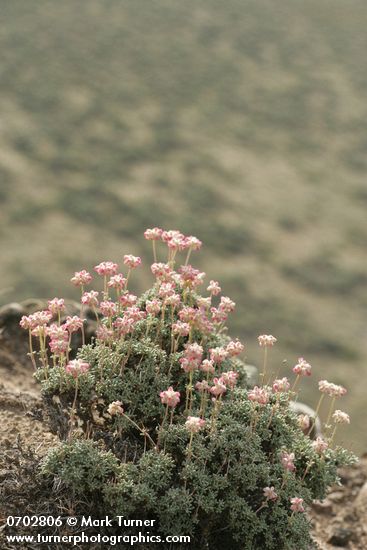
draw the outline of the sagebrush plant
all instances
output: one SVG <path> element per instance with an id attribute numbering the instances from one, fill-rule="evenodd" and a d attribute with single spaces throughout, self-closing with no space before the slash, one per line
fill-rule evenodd
<path id="1" fill-rule="evenodd" d="M 258 340 L 263 352 L 263 365 L 260 384 L 251 389 L 246 386 L 246 366 L 240 358 L 244 345 L 227 337 L 225 322 L 236 305 L 227 297 L 219 297 L 221 290 L 217 281 L 210 281 L 205 298 L 198 293 L 206 275 L 189 265 L 191 253 L 202 246 L 196 237 L 185 237 L 179 231 L 146 230 L 145 237 L 153 243 L 154 262 L 151 267 L 155 280 L 153 286 L 139 298 L 128 291 L 131 274 L 141 265 L 141 258 L 130 255 L 124 255 L 126 274 L 118 273 L 118 265 L 107 260 L 94 268 L 103 281 L 103 291 L 86 290 L 93 277 L 83 269 L 70 280 L 81 289 L 81 316 L 66 316 L 64 299 L 50 300 L 48 309 L 23 318 L 20 325 L 29 331 L 30 354 L 48 411 L 52 427 L 64 442 L 51 450 L 43 462 L 42 474 L 62 481 L 75 495 L 96 503 L 96 512 L 135 518 L 154 518 L 161 535 L 191 535 L 192 547 L 213 549 L 232 548 L 302 549 L 310 547 L 310 527 L 304 508 L 314 499 L 323 499 L 328 487 L 337 480 L 337 467 L 353 462 L 354 457 L 344 449 L 333 444 L 335 433 L 329 423 L 349 423 L 348 414 L 334 410 L 335 398 L 346 393 L 343 387 L 324 381 L 320 381 L 321 401 L 327 395 L 332 398 L 324 436 L 311 440 L 308 436 L 319 414 L 319 406 L 313 418 L 291 412 L 290 401 L 296 399 L 299 382 L 302 376 L 311 374 L 311 366 L 301 357 L 293 369 L 296 377 L 292 387 L 287 377 L 272 380 L 268 372 L 269 353 L 276 340 L 272 335 L 261 335 Z M 86 346 L 84 334 L 84 315 L 94 313 L 97 325 L 95 338 Z M 81 331 L 83 343 L 74 360 L 69 357 L 72 333 Z M 159 241 L 167 244 L 168 256 L 164 264 L 157 261 Z M 177 257 L 184 250 L 184 264 L 176 268 Z M 34 348 L 34 337 L 38 338 L 37 352 Z"/>

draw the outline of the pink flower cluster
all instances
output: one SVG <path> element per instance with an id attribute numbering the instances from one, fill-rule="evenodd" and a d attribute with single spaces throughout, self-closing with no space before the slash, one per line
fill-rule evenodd
<path id="1" fill-rule="evenodd" d="M 171 385 L 167 390 L 160 392 L 160 397 L 162 404 L 164 404 L 168 406 L 168 407 L 175 408 L 180 401 L 180 392 L 174 391 L 173 387 Z"/>
<path id="2" fill-rule="evenodd" d="M 281 455 L 281 463 L 284 469 L 291 472 L 295 471 L 296 468 L 294 464 L 295 457 L 295 453 L 289 453 L 285 451 L 283 451 Z"/>
<path id="3" fill-rule="evenodd" d="M 265 335 L 260 335 L 258 338 L 258 342 L 261 347 L 272 347 L 277 341 L 277 340 L 274 336 L 270 335 L 267 335 L 263 334 Z"/>
<path id="4" fill-rule="evenodd" d="M 113 288 L 120 290 L 121 290 L 126 287 L 127 281 L 127 280 L 122 273 L 118 273 L 118 274 L 111 276 L 109 281 L 108 282 L 108 287 Z"/>
<path id="5" fill-rule="evenodd" d="M 303 499 L 299 497 L 294 497 L 290 499 L 291 504 L 290 509 L 294 512 L 296 513 L 301 512 L 301 513 L 306 511 L 303 505 Z"/>
<path id="6" fill-rule="evenodd" d="M 89 272 L 86 271 L 86 270 L 82 270 L 78 272 L 75 272 L 74 276 L 71 278 L 71 282 L 76 286 L 83 286 L 87 285 L 92 281 L 92 277 Z"/>
<path id="7" fill-rule="evenodd" d="M 20 326 L 24 329 L 29 330 L 33 330 L 46 325 L 52 320 L 53 314 L 47 310 L 36 312 L 28 316 L 22 316 L 20 323 Z"/>
<path id="8" fill-rule="evenodd" d="M 263 489 L 263 493 L 267 501 L 274 501 L 278 499 L 278 496 L 275 490 L 274 486 L 270 486 L 272 487 L 266 487 Z"/>
<path id="9" fill-rule="evenodd" d="M 197 269 L 195 269 L 190 265 L 185 266 L 181 266 L 179 270 L 181 277 L 181 282 L 184 287 L 195 288 L 202 284 L 205 277 L 205 273 L 201 272 Z"/>
<path id="10" fill-rule="evenodd" d="M 312 446 L 316 453 L 321 454 L 327 449 L 329 445 L 328 444 L 322 437 L 318 436 L 312 443 Z"/>
<path id="11" fill-rule="evenodd" d="M 184 354 L 182 358 L 180 358 L 181 368 L 186 372 L 193 371 L 199 369 L 202 360 L 203 352 L 203 347 L 196 343 L 191 344 L 186 344 Z"/>
<path id="12" fill-rule="evenodd" d="M 121 401 L 115 401 L 111 403 L 110 403 L 107 410 L 110 415 L 113 416 L 123 415 L 124 413 L 124 409 L 123 409 Z"/>
<path id="13" fill-rule="evenodd" d="M 187 421 L 186 419 L 185 425 L 188 431 L 192 433 L 197 433 L 205 426 L 206 422 L 205 420 L 199 417 L 189 416 L 188 415 Z"/>
<path id="14" fill-rule="evenodd" d="M 130 254 L 124 256 L 124 264 L 128 266 L 130 269 L 134 269 L 140 266 L 142 262 L 140 257 L 138 257 L 134 256 Z"/>
<path id="15" fill-rule="evenodd" d="M 99 293 L 93 290 L 89 292 L 84 292 L 81 299 L 81 303 L 84 305 L 88 305 L 89 307 L 94 308 L 98 306 L 98 299 Z"/>
<path id="16" fill-rule="evenodd" d="M 46 332 L 50 339 L 49 346 L 51 351 L 55 356 L 59 356 L 65 354 L 69 351 L 69 334 L 65 325 L 60 326 L 53 324 L 49 327 L 47 327 Z"/>
<path id="17" fill-rule="evenodd" d="M 302 357 L 300 357 L 297 364 L 293 367 L 293 372 L 298 375 L 301 376 L 310 376 L 311 374 L 311 370 L 312 368 L 310 364 L 306 362 L 306 360 Z"/>
<path id="18" fill-rule="evenodd" d="M 335 411 L 332 416 L 333 419 L 335 423 L 339 424 L 350 424 L 350 418 L 348 414 L 340 410 L 335 410 Z"/>
<path id="19" fill-rule="evenodd" d="M 94 270 L 99 274 L 97 275 L 106 276 L 112 276 L 116 274 L 118 269 L 118 265 L 116 263 L 109 261 L 104 261 L 94 267 Z"/>
<path id="20" fill-rule="evenodd" d="M 322 380 L 318 382 L 319 391 L 328 395 L 331 397 L 339 397 L 344 396 L 347 392 L 347 390 L 343 387 L 327 381 L 328 380 Z"/>
<path id="21" fill-rule="evenodd" d="M 77 378 L 81 375 L 86 373 L 90 369 L 90 365 L 86 362 L 79 359 L 74 359 L 76 360 L 69 361 L 65 368 L 65 371 L 69 374 L 75 378 Z"/>
<path id="22" fill-rule="evenodd" d="M 48 302 L 48 310 L 54 315 L 58 314 L 65 310 L 65 304 L 64 299 L 55 298 L 49 301 Z"/>
<path id="23" fill-rule="evenodd" d="M 250 401 L 257 403 L 261 405 L 266 405 L 269 401 L 270 395 L 269 391 L 265 388 L 263 387 L 255 386 L 253 389 L 248 392 L 248 397 Z"/>
<path id="24" fill-rule="evenodd" d="M 186 236 L 177 230 L 173 230 L 165 231 L 159 228 L 154 228 L 152 229 L 147 229 L 144 234 L 145 238 L 148 240 L 152 240 L 156 241 L 160 240 L 167 244 L 169 249 L 182 251 L 191 249 L 194 250 L 198 250 L 201 248 L 202 244 L 200 240 L 193 236 Z"/>
<path id="25" fill-rule="evenodd" d="M 289 391 L 290 387 L 290 383 L 286 377 L 281 378 L 283 379 L 278 379 L 274 380 L 272 388 L 273 388 L 274 393 L 278 393 L 285 392 Z"/>

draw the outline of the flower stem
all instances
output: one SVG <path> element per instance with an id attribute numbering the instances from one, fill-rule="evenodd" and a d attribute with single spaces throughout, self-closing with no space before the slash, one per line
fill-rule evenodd
<path id="1" fill-rule="evenodd" d="M 267 363 L 267 353 L 268 349 L 266 345 L 264 348 L 264 354 L 263 367 L 263 371 L 261 377 L 262 375 L 262 383 L 264 386 L 265 382 L 265 379 Z"/>
<path id="2" fill-rule="evenodd" d="M 321 405 L 326 394 L 322 393 L 319 400 L 317 407 L 316 406 L 315 414 L 312 421 L 310 423 L 310 427 L 306 435 L 310 435 L 310 434 L 312 430 L 316 424 L 317 419 L 319 415 L 319 410 L 320 412 Z"/>
<path id="3" fill-rule="evenodd" d="M 329 409 L 328 416 L 326 422 L 326 426 L 329 426 L 329 424 L 334 407 L 335 403 L 336 397 L 334 396 L 331 401 L 330 407 Z"/>
<path id="4" fill-rule="evenodd" d="M 29 353 L 31 360 L 33 366 L 36 371 L 37 369 L 37 367 L 36 362 L 34 356 L 33 346 L 32 339 L 31 329 L 29 329 L 29 348 L 30 352 Z"/>

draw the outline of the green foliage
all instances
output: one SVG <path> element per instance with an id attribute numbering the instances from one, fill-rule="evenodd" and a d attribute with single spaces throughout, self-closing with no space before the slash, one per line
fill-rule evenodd
<path id="1" fill-rule="evenodd" d="M 120 468 L 117 458 L 109 451 L 107 452 L 98 448 L 92 441 L 84 440 L 74 440 L 73 442 L 61 444 L 57 447 L 49 451 L 47 456 L 42 465 L 41 473 L 46 476 L 56 477 L 64 483 L 67 487 L 72 489 L 77 495 L 88 494 L 92 494 L 97 495 L 103 486 L 111 480 L 115 478 Z"/>

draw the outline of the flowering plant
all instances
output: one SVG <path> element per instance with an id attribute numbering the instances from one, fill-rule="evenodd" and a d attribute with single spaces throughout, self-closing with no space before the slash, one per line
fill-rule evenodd
<path id="1" fill-rule="evenodd" d="M 307 436 L 319 416 L 319 406 L 314 418 L 298 418 L 289 406 L 301 377 L 311 375 L 311 366 L 301 357 L 293 370 L 296 377 L 292 387 L 287 377 L 272 380 L 268 373 L 269 354 L 277 339 L 270 335 L 259 335 L 259 344 L 263 351 L 263 366 L 260 384 L 251 389 L 246 386 L 246 366 L 239 356 L 245 351 L 242 342 L 227 337 L 225 323 L 236 305 L 230 298 L 222 296 L 219 284 L 211 279 L 205 297 L 198 294 L 206 276 L 189 263 L 192 252 L 200 249 L 201 243 L 197 238 L 155 228 L 145 231 L 146 239 L 152 241 L 154 261 L 151 270 L 155 279 L 152 288 L 139 297 L 130 293 L 128 285 L 134 271 L 141 266 L 141 259 L 130 254 L 123 257 L 125 273 L 119 273 L 117 264 L 108 260 L 94 267 L 102 282 L 102 291 L 85 291 L 93 277 L 85 270 L 76 273 L 70 281 L 81 289 L 81 317 L 66 316 L 64 300 L 56 298 L 50 301 L 48 309 L 23 318 L 20 325 L 29 331 L 30 354 L 47 408 L 52 428 L 64 442 L 48 454 L 43 464 L 43 473 L 51 479 L 59 479 L 78 496 L 93 500 L 98 512 L 155 518 L 162 534 L 190 534 L 195 548 L 309 548 L 310 539 L 305 507 L 315 498 L 323 498 L 328 486 L 337 479 L 336 467 L 354 460 L 344 449 L 333 445 L 336 427 L 350 420 L 347 414 L 337 410 L 333 415 L 335 398 L 344 395 L 341 387 L 322 380 L 320 405 L 324 395 L 332 396 L 327 425 L 333 420 L 327 436 L 313 441 Z M 84 325 L 86 312 L 96 318 L 95 338 L 86 344 Z M 71 354 L 71 335 L 78 330 L 81 334 L 82 345 L 74 358 Z M 164 262 L 158 262 L 159 242 L 167 246 L 168 256 Z M 95 474 L 95 463 L 109 463 L 100 476 Z M 176 268 L 177 256 L 184 251 L 184 264 Z M 79 464 L 83 452 L 83 469 Z"/>

